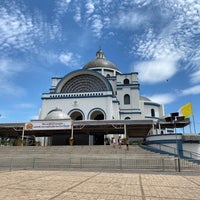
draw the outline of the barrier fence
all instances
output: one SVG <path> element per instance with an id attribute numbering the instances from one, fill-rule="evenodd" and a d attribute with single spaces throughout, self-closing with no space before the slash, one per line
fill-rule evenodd
<path id="1" fill-rule="evenodd" d="M 19 157 L 21 158 L 0 158 L 0 170 L 22 170 L 20 169 L 27 170 L 51 170 L 55 169 L 64 170 L 76 168 L 83 169 L 91 169 L 114 170 L 141 170 L 156 171 L 165 172 L 169 171 L 173 172 L 184 171 L 200 172 L 200 165 L 191 161 L 178 158 L 161 158 L 151 157 L 143 159 L 144 158 L 130 158 L 132 159 L 124 158 L 106 158 L 84 157 L 79 157 L 57 158 L 25 158 Z"/>

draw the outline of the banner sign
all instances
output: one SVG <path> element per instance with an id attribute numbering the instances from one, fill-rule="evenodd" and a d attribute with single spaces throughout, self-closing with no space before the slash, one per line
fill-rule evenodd
<path id="1" fill-rule="evenodd" d="M 53 121 L 39 120 L 35 121 L 31 121 L 31 122 L 26 124 L 25 126 L 25 130 L 58 130 L 71 129 L 72 125 L 72 124 L 71 120 L 66 121 L 68 120 L 60 121 L 62 120 L 56 121 L 58 120 Z"/>

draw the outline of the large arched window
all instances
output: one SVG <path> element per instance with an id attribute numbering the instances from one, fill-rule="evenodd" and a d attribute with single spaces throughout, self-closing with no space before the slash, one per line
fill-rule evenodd
<path id="1" fill-rule="evenodd" d="M 89 119 L 92 120 L 104 120 L 106 117 L 104 111 L 100 109 L 96 109 L 92 110 L 89 114 Z"/>
<path id="2" fill-rule="evenodd" d="M 84 118 L 83 113 L 79 110 L 75 110 L 70 113 L 70 118 L 73 120 L 83 120 Z"/>
<path id="3" fill-rule="evenodd" d="M 124 83 L 125 85 L 129 84 L 129 79 L 125 78 L 127 79 L 124 79 Z"/>
<path id="4" fill-rule="evenodd" d="M 125 94 L 124 97 L 124 104 L 130 104 L 130 95 L 129 94 Z"/>
<path id="5" fill-rule="evenodd" d="M 155 110 L 153 109 L 151 109 L 151 116 L 154 117 L 155 117 Z"/>

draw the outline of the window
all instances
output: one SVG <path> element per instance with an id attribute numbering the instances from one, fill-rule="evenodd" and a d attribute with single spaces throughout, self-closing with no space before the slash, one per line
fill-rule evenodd
<path id="1" fill-rule="evenodd" d="M 110 74 L 108 74 L 105 76 L 109 78 L 110 76 Z"/>
<path id="2" fill-rule="evenodd" d="M 127 94 L 125 94 L 124 97 L 124 104 L 130 104 L 130 96 Z"/>
<path id="3" fill-rule="evenodd" d="M 154 117 L 155 117 L 155 110 L 153 109 L 151 109 L 151 116 Z"/>
<path id="4" fill-rule="evenodd" d="M 124 79 L 124 83 L 125 85 L 129 84 L 129 79 Z"/>
<path id="5" fill-rule="evenodd" d="M 125 117 L 125 120 L 130 120 L 130 117 Z"/>

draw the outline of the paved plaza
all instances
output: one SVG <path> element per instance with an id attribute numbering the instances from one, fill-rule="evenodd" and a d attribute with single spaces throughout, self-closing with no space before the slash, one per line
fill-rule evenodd
<path id="1" fill-rule="evenodd" d="M 146 173 L 124 172 L 105 172 L 95 171 L 91 172 L 87 171 L 77 171 L 73 170 L 65 171 L 34 171 L 23 170 L 19 171 L 12 171 L 10 172 L 0 171 L 0 199 L 5 200 L 81 200 L 165 200 L 169 199 L 174 200 L 178 199 L 183 200 L 187 200 L 200 199 L 200 174 L 192 174 L 180 173 L 172 174 Z"/>

